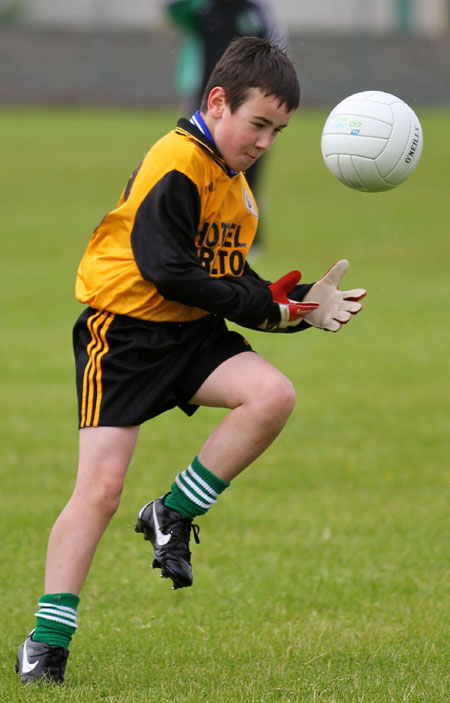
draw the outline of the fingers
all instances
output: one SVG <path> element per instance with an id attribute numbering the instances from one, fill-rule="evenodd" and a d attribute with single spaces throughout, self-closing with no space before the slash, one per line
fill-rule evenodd
<path id="1" fill-rule="evenodd" d="M 333 318 L 326 322 L 327 326 L 326 328 L 330 331 L 336 332 L 340 329 L 343 324 L 346 324 L 350 321 L 351 317 L 361 311 L 363 306 L 360 303 L 351 301 L 346 302 L 345 308 L 339 309 L 333 316 Z"/>
<path id="2" fill-rule="evenodd" d="M 333 316 L 333 320 L 334 320 L 341 323 L 341 324 L 345 324 L 346 323 L 351 319 L 352 313 L 347 310 L 343 309 L 345 310 L 340 310 L 336 312 Z"/>
<path id="3" fill-rule="evenodd" d="M 289 292 L 297 285 L 301 278 L 301 272 L 298 270 L 293 270 L 279 279 L 278 284 L 282 284 L 283 290 L 287 293 Z"/>
<path id="4" fill-rule="evenodd" d="M 354 315 L 361 311 L 363 307 L 360 303 L 352 301 L 346 301 L 346 304 L 345 309 L 352 315 Z"/>
<path id="5" fill-rule="evenodd" d="M 367 290 L 360 288 L 356 289 L 354 289 L 346 291 L 342 291 L 342 296 L 344 300 L 357 301 L 361 300 L 363 298 L 367 295 Z"/>
<path id="6" fill-rule="evenodd" d="M 348 260 L 342 259 L 344 260 L 340 260 L 330 268 L 328 272 L 323 276 L 321 280 L 326 282 L 332 285 L 337 289 L 342 278 L 348 270 L 350 266 Z"/>
<path id="7" fill-rule="evenodd" d="M 293 270 L 283 276 L 275 282 L 270 285 L 270 287 L 274 300 L 278 302 L 285 302 L 287 295 L 297 284 L 301 278 L 301 272 L 297 270 Z"/>
<path id="8" fill-rule="evenodd" d="M 331 319 L 330 319 L 322 329 L 326 331 L 337 332 L 341 329 L 342 323 L 338 322 L 337 320 Z"/>

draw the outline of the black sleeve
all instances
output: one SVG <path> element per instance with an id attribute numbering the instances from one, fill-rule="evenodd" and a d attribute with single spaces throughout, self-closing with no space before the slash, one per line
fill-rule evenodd
<path id="1" fill-rule="evenodd" d="M 304 298 L 307 294 L 314 284 L 313 283 L 309 284 L 299 284 L 290 292 L 288 297 L 293 300 L 299 302 L 303 301 Z"/>
<path id="2" fill-rule="evenodd" d="M 211 313 L 220 315 L 234 322 L 247 326 L 260 324 L 273 312 L 273 302 L 270 290 L 263 280 L 244 271 L 242 276 L 213 277 L 203 268 L 197 255 L 195 240 L 200 220 L 200 199 L 196 184 L 180 172 L 175 170 L 166 174 L 151 190 L 138 208 L 131 236 L 131 242 L 136 262 L 143 278 L 152 282 L 166 299 L 201 308 Z"/>

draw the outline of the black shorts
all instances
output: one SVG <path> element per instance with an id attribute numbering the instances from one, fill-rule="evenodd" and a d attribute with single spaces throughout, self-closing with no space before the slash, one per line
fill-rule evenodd
<path id="1" fill-rule="evenodd" d="M 80 427 L 140 425 L 147 420 L 176 406 L 180 407 L 186 414 L 192 415 L 198 407 L 188 403 L 206 378 L 225 360 L 244 351 L 252 351 L 251 346 L 240 334 L 228 330 L 223 319 L 209 315 L 197 321 L 181 323 L 156 323 L 87 308 L 74 325 L 73 341 L 76 364 L 76 376 Z"/>

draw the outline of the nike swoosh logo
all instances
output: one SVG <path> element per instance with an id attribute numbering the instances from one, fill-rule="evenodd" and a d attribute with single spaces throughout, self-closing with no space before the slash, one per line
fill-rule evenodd
<path id="1" fill-rule="evenodd" d="M 35 661 L 32 665 L 30 662 L 28 658 L 27 649 L 27 639 L 24 644 L 23 650 L 22 673 L 29 673 L 33 671 L 37 666 L 39 664 L 39 660 Z"/>
<path id="2" fill-rule="evenodd" d="M 158 521 L 155 508 L 155 504 L 153 504 L 153 517 L 154 521 L 155 529 L 156 542 L 158 546 L 164 546 L 170 541 L 172 536 L 171 533 L 165 535 L 161 530 Z"/>

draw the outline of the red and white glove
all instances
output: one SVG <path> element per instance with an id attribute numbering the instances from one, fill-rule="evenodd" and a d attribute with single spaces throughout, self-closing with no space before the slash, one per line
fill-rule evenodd
<path id="1" fill-rule="evenodd" d="M 336 332 L 346 323 L 356 314 L 362 310 L 362 306 L 358 301 L 365 297 L 367 291 L 361 288 L 345 291 L 339 291 L 338 286 L 342 278 L 349 268 L 349 262 L 345 259 L 339 261 L 318 281 L 313 285 L 304 298 L 303 302 L 316 301 L 321 305 L 319 307 L 305 316 L 305 320 L 311 325 L 329 331 Z"/>
<path id="2" fill-rule="evenodd" d="M 299 325 L 307 314 L 314 310 L 319 306 L 319 302 L 308 301 L 296 302 L 288 299 L 287 295 L 297 284 L 301 278 L 301 273 L 297 270 L 293 270 L 269 286 L 271 291 L 274 303 L 274 309 L 273 314 L 260 325 L 259 329 L 270 331 L 275 331 L 289 327 L 293 327 Z"/>

